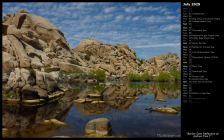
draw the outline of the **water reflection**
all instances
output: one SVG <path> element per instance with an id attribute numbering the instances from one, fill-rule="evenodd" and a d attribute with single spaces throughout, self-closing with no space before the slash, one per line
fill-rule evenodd
<path id="1" fill-rule="evenodd" d="M 156 104 L 159 105 L 180 105 L 180 85 L 172 83 L 122 83 L 124 84 L 106 86 L 92 85 L 87 85 L 84 87 L 73 86 L 73 89 L 67 92 L 64 97 L 57 102 L 40 107 L 29 107 L 15 106 L 3 105 L 3 128 L 9 128 L 11 137 L 51 137 L 64 130 L 69 131 L 73 134 L 82 135 L 84 125 L 92 116 L 95 117 L 104 115 L 104 116 L 108 117 L 120 115 L 119 116 L 114 123 L 112 118 L 111 118 L 114 134 L 125 135 L 132 137 L 135 133 L 137 137 L 145 135 L 141 133 L 145 133 L 146 136 L 153 136 L 152 132 L 154 126 L 148 125 L 144 127 L 150 127 L 145 129 L 151 129 L 145 132 L 138 132 L 138 129 L 126 126 L 127 121 L 131 121 L 137 125 L 142 124 L 144 126 L 145 121 L 148 121 L 150 115 L 145 111 L 145 107 Z M 53 118 L 64 121 L 70 125 L 63 129 L 58 129 L 58 127 L 47 127 L 40 124 L 45 120 L 51 119 Z M 177 120 L 161 119 L 163 121 L 155 121 L 160 129 L 168 127 L 174 127 L 175 134 L 179 134 L 180 124 L 176 124 Z M 100 95 L 99 97 L 90 98 L 94 101 L 105 101 L 102 103 L 94 103 L 90 102 L 84 103 L 74 103 L 73 101 L 80 98 L 84 99 L 89 98 L 89 94 Z M 154 113 L 153 115 L 162 116 L 159 114 Z M 180 121 L 180 117 L 174 117 Z M 78 121 L 80 117 L 84 121 Z M 165 122 L 165 126 L 160 123 Z M 71 135 L 70 133 L 66 133 L 66 135 Z M 75 130 L 71 129 L 76 126 Z M 76 125 L 74 127 L 70 124 Z"/>

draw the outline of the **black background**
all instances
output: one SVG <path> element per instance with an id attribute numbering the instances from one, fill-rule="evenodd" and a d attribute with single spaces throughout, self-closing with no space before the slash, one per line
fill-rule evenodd
<path id="1" fill-rule="evenodd" d="M 222 51 L 224 47 L 224 43 L 223 28 L 224 25 L 223 20 L 224 7 L 221 2 L 213 1 L 205 2 L 205 0 L 198 1 L 192 0 L 191 1 L 187 0 L 162 0 L 164 1 L 158 0 L 153 0 L 156 2 L 181 2 L 179 3 L 188 2 L 201 2 L 201 11 L 205 12 L 213 17 L 222 17 L 222 23 L 214 25 L 209 24 L 206 26 L 210 26 L 211 31 L 222 34 L 219 40 L 215 41 L 217 51 L 220 61 L 214 62 L 201 62 L 207 64 L 208 69 L 209 73 L 208 77 L 209 77 L 213 80 L 214 84 L 212 87 L 199 86 L 195 87 L 199 89 L 204 89 L 214 93 L 210 95 L 208 100 L 199 104 L 188 104 L 182 102 L 181 108 L 182 136 L 180 137 L 189 139 L 193 136 L 188 136 L 186 132 L 196 132 L 194 133 L 201 132 L 218 132 L 220 133 L 219 137 L 223 136 L 224 131 L 223 127 L 224 111 L 223 107 L 224 101 L 222 97 L 224 93 L 224 60 L 223 55 L 224 57 L 224 51 Z M 68 0 L 65 0 L 60 2 L 67 2 L 65 1 L 72 2 Z M 124 0 L 119 0 L 118 2 L 124 2 Z M 153 2 L 154 1 L 142 1 L 143 2 Z M 47 0 L 42 0 L 42 2 L 47 2 Z M 12 0 L 4 2 L 13 2 Z M 32 2 L 36 2 L 38 0 L 33 0 Z M 108 2 L 104 0 L 105 1 L 97 1 L 100 2 Z M 130 1 L 135 2 L 133 0 L 125 1 L 126 2 Z M 22 3 L 26 1 L 21 0 Z M 32 1 L 30 0 L 26 2 L 30 2 Z M 88 2 L 94 2 L 93 0 Z M 19 2 L 18 0 L 14 2 Z M 56 0 L 51 0 L 56 2 Z M 108 1 L 111 2 L 113 1 Z"/>
<path id="2" fill-rule="evenodd" d="M 186 134 L 189 132 L 197 133 L 197 132 L 201 133 L 205 132 L 214 133 L 219 133 L 219 136 L 213 136 L 210 138 L 215 138 L 222 137 L 224 132 L 223 125 L 224 114 L 224 109 L 222 108 L 224 101 L 222 97 L 224 93 L 223 89 L 224 85 L 223 78 L 224 80 L 224 65 L 223 50 L 222 52 L 224 46 L 223 41 L 223 27 L 224 25 L 223 20 L 223 16 L 220 14 L 223 14 L 223 4 L 212 1 L 206 2 L 201 0 L 200 4 L 200 8 L 195 8 L 199 11 L 203 12 L 210 17 L 221 17 L 221 22 L 213 24 L 203 24 L 210 34 L 220 34 L 221 36 L 213 42 L 209 42 L 215 46 L 216 55 L 219 57 L 218 61 L 210 61 L 198 62 L 207 67 L 208 73 L 207 77 L 213 81 L 213 85 L 209 84 L 206 86 L 205 84 L 201 85 L 194 86 L 193 89 L 198 91 L 202 91 L 211 92 L 212 94 L 205 96 L 209 98 L 208 99 L 197 104 L 183 103 L 182 101 L 182 137 L 186 138 L 192 138 L 192 136 Z M 191 1 L 194 2 L 199 2 L 197 1 Z"/>

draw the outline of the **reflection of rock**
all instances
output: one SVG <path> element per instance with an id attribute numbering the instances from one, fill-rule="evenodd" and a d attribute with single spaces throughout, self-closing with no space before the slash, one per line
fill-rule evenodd
<path id="1" fill-rule="evenodd" d="M 66 124 L 55 119 L 51 119 L 49 120 L 45 120 L 39 123 L 31 125 L 29 128 L 26 128 L 21 131 L 20 129 L 13 128 L 9 128 L 10 132 L 8 136 L 9 137 L 18 137 L 16 136 L 23 137 L 49 137 L 53 134 L 56 129 L 60 128 L 65 126 Z"/>
<path id="2" fill-rule="evenodd" d="M 80 114 L 85 115 L 101 114 L 108 112 L 111 110 L 111 107 L 108 105 L 104 103 L 97 103 L 93 104 L 91 103 L 87 103 L 81 104 L 77 103 L 75 104 L 74 104 L 77 109 L 79 110 Z"/>
<path id="3" fill-rule="evenodd" d="M 155 94 L 155 99 L 158 101 L 166 101 L 168 99 L 173 98 L 177 98 L 180 93 L 180 88 L 178 87 L 179 85 L 175 83 L 160 83 L 158 84 L 154 84 L 150 85 L 150 89 L 153 94 Z"/>
<path id="4" fill-rule="evenodd" d="M 10 106 L 4 105 L 3 108 L 3 122 L 2 127 L 9 129 L 10 131 L 9 137 L 51 137 L 57 128 L 64 126 L 64 123 L 59 121 L 66 119 L 65 118 L 65 117 L 72 104 L 73 97 L 71 96 L 74 94 L 67 93 L 64 97 L 59 100 L 59 102 L 53 103 L 40 107 L 30 107 L 14 106 Z M 54 118 L 56 119 L 51 119 Z"/>
<path id="5" fill-rule="evenodd" d="M 93 135 L 100 136 L 107 136 L 111 135 L 111 130 L 112 130 L 110 121 L 106 118 L 99 118 L 91 120 L 86 124 L 85 129 L 85 133 L 86 135 L 90 135 L 95 136 Z"/>
<path id="6" fill-rule="evenodd" d="M 176 106 L 172 107 L 172 108 L 179 112 L 181 111 L 181 107 L 179 106 Z"/>
<path id="7" fill-rule="evenodd" d="M 91 88 L 86 88 L 77 94 L 77 98 L 75 101 L 75 106 L 77 107 L 81 114 L 89 115 L 92 114 L 97 114 L 104 113 L 111 110 L 111 109 L 126 110 L 138 99 L 140 95 L 150 93 L 155 94 L 155 98 L 160 99 L 158 100 L 164 101 L 169 98 L 176 98 L 179 94 L 180 93 L 178 87 L 172 84 L 164 84 L 161 86 L 160 84 L 138 85 L 134 86 L 130 86 L 127 84 L 123 83 L 118 85 L 114 84 L 113 85 L 104 87 L 104 89 L 98 90 L 91 90 Z M 95 96 L 101 96 L 99 97 L 95 98 L 97 97 Z"/>
<path id="8" fill-rule="evenodd" d="M 92 90 L 88 88 L 84 90 L 77 94 L 77 98 L 78 99 L 74 100 L 76 107 L 80 110 L 82 110 L 83 114 L 92 114 L 95 112 L 96 114 L 102 112 L 100 113 L 104 113 L 107 109 L 108 111 L 107 107 L 114 108 L 121 110 L 125 110 L 128 109 L 131 105 L 133 103 L 136 101 L 138 95 L 142 94 L 140 93 L 142 92 L 137 89 L 130 89 L 127 84 L 124 84 L 120 85 L 115 85 L 107 87 L 104 89 L 100 91 L 94 90 Z M 101 109 L 98 107 L 103 107 L 104 106 L 107 108 L 101 108 L 102 110 L 103 111 L 98 110 Z M 95 108 L 93 106 L 97 105 L 98 104 L 102 104 Z M 85 109 L 79 108 L 81 107 L 85 107 Z M 87 104 L 90 102 L 91 99 L 91 104 Z M 86 104 L 84 105 L 80 105 L 81 104 Z M 78 104 L 76 103 L 79 103 L 79 106 Z"/>
<path id="9" fill-rule="evenodd" d="M 44 120 L 43 123 L 45 125 L 53 125 L 57 127 L 65 126 L 67 125 L 63 122 L 59 121 L 56 119 L 51 119 L 49 120 Z"/>
<path id="10" fill-rule="evenodd" d="M 131 89 L 127 86 L 129 85 L 120 85 L 118 86 L 111 86 L 105 89 L 103 93 L 103 98 L 107 104 L 111 106 L 111 108 L 115 108 L 120 110 L 124 110 L 128 109 L 131 105 L 133 103 L 134 103 L 136 98 L 134 98 L 142 93 L 136 89 Z M 128 99 L 128 98 L 132 98 L 133 100 Z"/>

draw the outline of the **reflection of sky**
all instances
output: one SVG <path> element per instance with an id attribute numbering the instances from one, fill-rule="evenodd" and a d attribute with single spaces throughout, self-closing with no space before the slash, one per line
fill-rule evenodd
<path id="1" fill-rule="evenodd" d="M 125 43 L 135 50 L 137 54 L 140 58 L 147 58 L 161 53 L 174 52 L 180 54 L 180 3 L 153 3 L 3 3 L 3 15 L 17 11 L 20 9 L 26 9 L 33 14 L 43 16 L 53 23 L 63 32 L 71 47 L 75 47 L 81 39 L 88 38 L 94 38 L 101 41 L 114 44 L 119 43 Z"/>

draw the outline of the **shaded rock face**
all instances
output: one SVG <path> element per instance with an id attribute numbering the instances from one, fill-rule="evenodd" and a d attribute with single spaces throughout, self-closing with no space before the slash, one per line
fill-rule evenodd
<path id="1" fill-rule="evenodd" d="M 74 70 L 76 71 L 81 70 L 78 65 L 83 64 L 84 66 L 84 62 L 80 62 L 81 59 L 76 56 L 74 56 L 65 38 L 63 33 L 59 30 L 51 23 L 45 19 L 39 16 L 28 14 L 30 13 L 22 11 L 13 14 L 9 14 L 5 16 L 2 24 L 3 32 L 3 45 L 2 49 L 3 59 L 3 78 L 2 80 L 4 84 L 3 89 L 6 91 L 12 91 L 22 92 L 23 87 L 26 86 L 25 90 L 26 92 L 30 91 L 26 88 L 30 87 L 30 89 L 37 89 L 39 88 L 43 90 L 40 90 L 31 91 L 33 93 L 41 91 L 41 93 L 37 93 L 37 95 L 41 95 L 40 98 L 57 90 L 58 90 L 58 85 L 57 87 L 59 72 L 60 70 L 72 72 Z M 36 94 L 33 94 L 35 98 L 36 98 Z"/>

